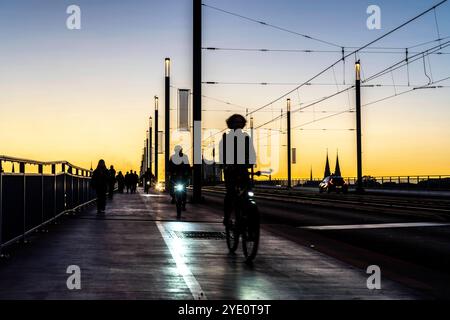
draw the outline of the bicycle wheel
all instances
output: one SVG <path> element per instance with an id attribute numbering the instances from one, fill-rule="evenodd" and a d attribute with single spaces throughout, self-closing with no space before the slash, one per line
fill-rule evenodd
<path id="1" fill-rule="evenodd" d="M 260 237 L 260 217 L 258 209 L 256 205 L 252 204 L 247 206 L 245 214 L 243 218 L 242 229 L 242 236 L 243 252 L 247 262 L 251 262 L 256 256 L 258 250 Z"/>
<path id="2" fill-rule="evenodd" d="M 230 218 L 227 224 L 226 225 L 226 240 L 230 253 L 234 253 L 238 247 L 239 243 L 240 232 L 239 231 L 239 214 L 238 210 L 235 206 L 230 214 Z"/>

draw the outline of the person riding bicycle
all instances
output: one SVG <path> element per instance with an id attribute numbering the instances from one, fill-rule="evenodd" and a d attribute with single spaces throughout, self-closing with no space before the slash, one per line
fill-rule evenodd
<path id="1" fill-rule="evenodd" d="M 190 177 L 190 170 L 189 159 L 187 155 L 183 153 L 183 150 L 181 146 L 177 145 L 174 149 L 174 154 L 170 157 L 169 164 L 169 191 L 172 198 L 172 203 L 175 203 L 175 197 L 174 188 L 177 183 L 182 183 L 186 186 L 188 184 Z M 183 193 L 183 210 L 185 210 L 187 193 Z"/>
<path id="2" fill-rule="evenodd" d="M 224 201 L 224 225 L 228 224 L 233 206 L 233 200 L 235 196 L 236 187 L 245 187 L 251 182 L 248 170 L 256 163 L 256 153 L 252 142 L 248 134 L 242 131 L 245 126 L 247 121 L 242 115 L 234 114 L 225 121 L 230 131 L 223 135 L 219 145 L 220 155 L 220 162 L 223 167 L 224 176 L 226 189 L 226 193 Z"/>

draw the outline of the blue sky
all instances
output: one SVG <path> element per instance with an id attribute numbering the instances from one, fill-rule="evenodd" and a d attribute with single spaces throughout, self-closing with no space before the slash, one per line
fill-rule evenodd
<path id="1" fill-rule="evenodd" d="M 0 152 L 20 156 L 61 158 L 86 163 L 93 159 L 80 159 L 79 154 L 95 159 L 103 155 L 126 166 L 136 166 L 139 161 L 148 116 L 152 111 L 154 94 L 163 96 L 163 62 L 166 55 L 172 58 L 172 81 L 175 87 L 191 88 L 191 71 L 192 3 L 187 0 L 146 1 L 142 0 L 119 1 L 113 0 L 25 0 L 11 1 L 1 0 L 0 5 L 0 37 L 1 41 L 0 68 L 0 139 L 12 143 L 0 146 Z M 430 0 L 413 1 L 399 0 L 388 1 L 332 0 L 308 1 L 205 0 L 205 3 L 345 46 L 359 46 L 379 36 L 437 2 Z M 449 89 L 407 95 L 385 104 L 376 105 L 364 114 L 367 157 L 371 159 L 382 150 L 380 141 L 390 136 L 399 135 L 395 145 L 405 146 L 382 166 L 410 157 L 420 148 L 433 145 L 434 137 L 450 138 L 450 131 L 446 129 L 450 116 L 448 107 Z M 292 53 L 204 52 L 204 81 L 277 82 L 302 82 L 339 58 L 339 53 L 300 54 Z M 335 50 L 329 46 L 204 8 L 203 46 L 249 48 Z M 353 171 L 354 139 L 348 134 L 305 133 L 297 141 L 303 166 L 296 171 L 303 176 L 308 176 L 310 166 L 320 167 L 325 149 L 342 149 L 343 167 Z M 292 88 L 292 86 L 204 86 L 204 95 L 232 102 L 250 109 L 260 106 Z M 406 47 L 438 38 L 434 18 L 432 13 L 376 44 L 380 46 Z M 400 59 L 401 55 L 360 54 L 365 77 Z M 82 12 L 82 30 L 72 32 L 66 28 L 66 7 L 71 4 L 80 5 Z M 450 75 L 450 56 L 431 56 L 429 63 L 434 79 Z M 333 92 L 334 87 L 308 87 L 292 97 L 295 103 L 313 100 Z M 373 3 L 381 7 L 382 30 L 367 30 L 366 25 L 366 8 Z M 441 36 L 450 36 L 450 3 L 436 10 Z M 353 98 L 345 95 L 317 107 L 316 111 L 339 110 L 353 106 Z M 318 124 L 311 128 L 331 127 L 354 128 L 352 115 L 344 115 Z M 204 127 L 222 128 L 226 113 L 209 113 L 204 114 Z M 393 93 L 393 88 L 365 90 L 363 100 L 368 102 Z M 273 111 L 255 115 L 255 124 L 266 122 L 286 104 L 282 101 L 267 109 Z M 411 67 L 411 83 L 422 84 L 427 81 L 420 63 Z M 405 73 L 401 71 L 382 78 L 377 82 L 401 84 L 406 82 Z M 418 133 L 417 145 L 404 143 L 404 131 L 417 130 L 418 124 L 426 131 Z M 425 172 L 432 167 L 425 157 L 410 170 Z M 225 105 L 205 99 L 204 110 L 223 110 Z M 317 115 L 301 114 L 293 117 L 294 125 L 309 121 Z M 346 70 L 347 83 L 353 81 L 353 64 L 348 62 Z M 327 73 L 316 82 L 335 82 L 333 73 Z M 73 133 L 78 130 L 84 132 L 89 141 L 81 141 Z M 339 83 L 342 79 L 342 65 L 334 70 Z M 438 162 L 450 160 L 446 152 L 437 156 Z M 368 161 L 368 167 L 377 172 L 377 163 Z M 172 92 L 172 108 L 176 108 L 176 93 Z M 436 170 L 443 170 L 445 164 L 440 164 Z M 304 146 L 305 140 L 313 142 Z"/>

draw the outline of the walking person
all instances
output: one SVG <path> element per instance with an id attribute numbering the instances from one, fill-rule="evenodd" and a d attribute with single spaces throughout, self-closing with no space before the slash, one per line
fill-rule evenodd
<path id="1" fill-rule="evenodd" d="M 130 191 L 131 185 L 130 177 L 131 178 L 130 174 L 131 173 L 127 172 L 124 179 L 125 180 L 125 184 L 127 192 L 127 195 Z"/>
<path id="2" fill-rule="evenodd" d="M 96 191 L 97 199 L 97 213 L 100 214 L 104 213 L 106 208 L 106 194 L 108 189 L 109 179 L 109 172 L 107 168 L 103 159 L 100 159 L 97 166 L 92 175 L 91 183 L 91 187 Z"/>
<path id="3" fill-rule="evenodd" d="M 116 178 L 118 186 L 118 192 L 122 194 L 123 194 L 125 185 L 125 177 L 124 177 L 122 172 L 120 170 Z"/>
<path id="4" fill-rule="evenodd" d="M 135 170 L 133 174 L 133 171 L 131 175 L 133 177 L 131 178 L 132 184 L 131 189 L 132 193 L 136 193 L 137 185 L 139 182 L 139 176 L 138 176 L 136 171 Z"/>
<path id="5" fill-rule="evenodd" d="M 114 191 L 116 180 L 116 172 L 113 165 L 111 165 L 109 171 L 109 178 L 108 193 L 109 199 L 113 199 Z"/>

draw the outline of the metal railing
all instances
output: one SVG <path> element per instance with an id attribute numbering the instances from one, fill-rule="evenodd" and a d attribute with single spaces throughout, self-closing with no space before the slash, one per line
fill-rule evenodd
<path id="1" fill-rule="evenodd" d="M 435 190 L 450 191 L 450 175 L 417 175 L 413 176 L 375 176 L 377 177 L 367 176 L 363 178 L 363 185 L 365 188 L 378 189 L 413 190 Z M 323 179 L 314 179 L 312 180 L 304 178 L 306 179 L 292 179 L 292 186 L 305 187 L 317 187 L 322 180 Z M 273 179 L 269 180 L 264 180 L 254 181 L 258 185 L 266 185 L 283 187 L 287 187 L 287 179 Z M 357 178 L 355 177 L 344 177 L 345 181 L 351 186 L 355 186 Z"/>
<path id="2" fill-rule="evenodd" d="M 90 186 L 92 171 L 74 165 L 66 161 L 44 162 L 26 159 L 15 158 L 6 156 L 0 156 L 0 252 L 7 246 L 21 240 L 25 240 L 26 236 L 39 229 L 66 213 L 80 208 L 96 200 L 95 194 Z"/>

